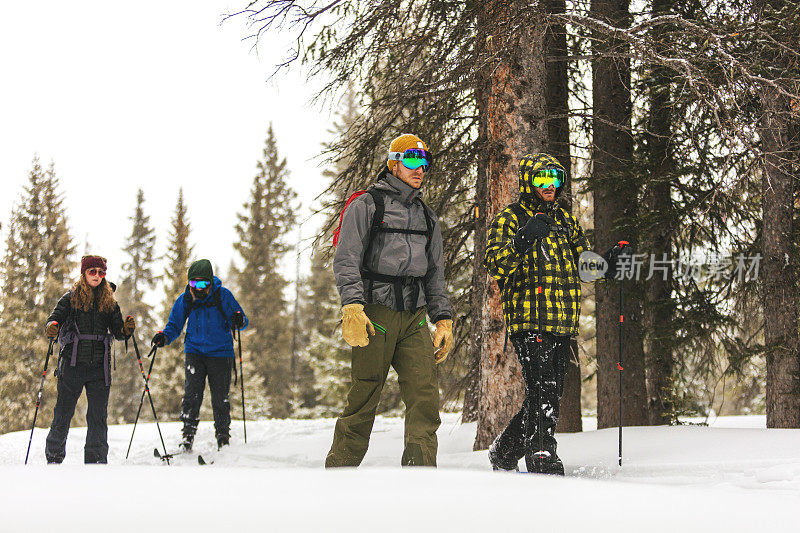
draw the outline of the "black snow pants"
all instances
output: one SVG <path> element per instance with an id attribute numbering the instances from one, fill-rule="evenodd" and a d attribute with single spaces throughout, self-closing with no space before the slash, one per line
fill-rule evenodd
<path id="1" fill-rule="evenodd" d="M 230 436 L 230 405 L 229 396 L 232 366 L 235 358 L 229 357 L 213 357 L 187 353 L 185 357 L 185 391 L 182 403 L 181 419 L 184 425 L 183 430 L 184 436 L 194 436 L 198 427 L 200 410 L 202 403 L 206 379 L 207 378 L 211 394 L 212 406 L 215 425 L 215 433 L 217 438 Z"/>
<path id="2" fill-rule="evenodd" d="M 534 463 L 534 454 L 540 450 L 540 437 L 543 444 L 541 450 L 549 452 L 552 461 L 559 462 L 556 451 L 557 444 L 554 436 L 559 414 L 559 406 L 562 393 L 565 373 L 570 354 L 570 338 L 546 333 L 540 335 L 535 332 L 526 331 L 511 335 L 511 339 L 517 353 L 522 369 L 525 385 L 526 396 L 521 409 L 512 419 L 501 435 L 494 441 L 494 451 L 501 466 L 506 469 L 513 469 L 522 457 L 526 457 L 526 465 L 529 472 L 536 471 Z M 541 408 L 541 428 L 538 424 L 540 413 Z"/>
<path id="3" fill-rule="evenodd" d="M 59 363 L 59 376 L 57 384 L 57 398 L 50 430 L 46 439 L 45 455 L 48 463 L 62 463 L 66 454 L 66 442 L 70 424 L 80 395 L 85 387 L 88 405 L 86 414 L 87 430 L 84 452 L 84 463 L 107 463 L 108 443 L 107 410 L 110 386 L 106 386 L 103 364 L 78 363 L 73 367 L 66 358 L 60 358 Z"/>

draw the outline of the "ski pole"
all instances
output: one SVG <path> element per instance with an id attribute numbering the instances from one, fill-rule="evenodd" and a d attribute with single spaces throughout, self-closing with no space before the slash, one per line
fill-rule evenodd
<path id="1" fill-rule="evenodd" d="M 617 367 L 619 374 L 619 408 L 618 431 L 618 464 L 622 467 L 623 441 L 623 427 L 622 423 L 623 411 L 623 343 L 622 339 L 624 318 L 623 293 L 623 287 L 622 278 L 619 281 L 619 323 L 618 346 L 618 360 Z M 630 245 L 628 241 L 619 241 L 618 245 L 621 251 Z"/>
<path id="2" fill-rule="evenodd" d="M 237 328 L 238 350 L 239 355 L 240 369 L 240 382 L 242 398 L 242 415 L 243 419 L 244 441 L 246 444 L 246 428 L 245 405 L 244 380 L 243 375 L 242 353 L 241 338 L 241 328 Z"/>
<path id="3" fill-rule="evenodd" d="M 149 381 L 149 375 L 146 380 L 145 388 L 142 393 L 134 424 L 132 433 L 127 452 L 126 453 L 126 459 L 128 458 L 133 438 L 140 414 L 144 399 L 144 396 L 147 391 L 147 381 Z M 144 375 L 143 367 L 138 349 L 138 346 L 134 343 L 135 351 L 142 375 Z M 156 349 L 156 346 L 153 346 L 150 352 L 147 357 L 151 357 L 154 353 Z"/>
<path id="4" fill-rule="evenodd" d="M 537 370 L 536 378 L 538 382 L 537 391 L 537 428 L 539 445 L 539 449 L 534 455 L 534 464 L 540 474 L 543 470 L 544 458 L 548 455 L 544 448 L 544 418 L 542 401 L 543 397 L 542 392 L 542 363 L 541 358 L 542 346 L 538 345 L 537 356 L 535 362 Z M 543 259 L 550 260 L 545 251 L 545 247 L 542 237 L 536 240 L 539 247 L 537 253 L 537 284 L 534 295 L 537 312 L 537 318 L 538 330 L 536 338 L 537 343 L 543 343 L 543 325 L 542 321 L 546 306 L 545 297 L 543 290 L 543 274 L 544 270 Z M 541 213 L 537 213 L 535 217 L 547 222 L 545 215 Z"/>
<path id="5" fill-rule="evenodd" d="M 148 396 L 154 418 L 167 462 L 169 465 L 169 455 L 167 452 L 163 437 L 152 398 L 149 388 L 149 381 L 155 359 L 158 346 L 154 345 L 147 357 L 151 357 L 151 361 L 146 375 L 145 373 L 135 336 L 132 336 L 133 344 L 137 359 L 144 382 L 144 389 L 141 396 L 139 406 L 127 452 L 126 453 L 126 459 L 128 458 L 136 428 L 144 400 L 145 394 Z"/>
<path id="6" fill-rule="evenodd" d="M 537 356 L 535 362 L 537 370 L 537 374 L 536 378 L 538 382 L 537 391 L 537 430 L 539 434 L 539 451 L 533 455 L 537 460 L 538 473 L 542 473 L 545 453 L 544 448 L 544 430 L 543 423 L 544 421 L 542 399 L 542 346 L 540 345 L 537 350 Z M 536 291 L 537 307 L 537 320 L 539 329 L 537 335 L 537 343 L 542 343 L 543 328 L 542 324 L 542 320 L 546 305 L 544 301 L 543 285 L 542 281 L 543 273 L 542 255 L 545 254 L 544 245 L 541 239 L 539 239 L 540 253 L 537 253 L 537 277 L 539 281 Z M 544 305 L 538 305 L 541 300 Z M 541 298 L 537 297 L 541 294 Z"/>
<path id="7" fill-rule="evenodd" d="M 49 359 L 53 352 L 53 345 L 56 339 L 55 337 L 51 337 L 50 340 L 43 371 L 40 386 L 38 391 L 37 398 L 31 432 L 27 449 L 25 461 L 27 465 L 34 430 L 39 408 L 40 407 L 42 394 L 46 375 L 49 361 Z"/>
<path id="8" fill-rule="evenodd" d="M 619 430 L 618 437 L 619 441 L 618 446 L 618 456 L 619 466 L 622 466 L 622 435 L 623 431 L 622 427 L 623 405 L 623 359 L 622 340 L 624 316 L 623 311 L 623 288 L 621 280 L 619 286 L 619 342 L 618 361 L 617 366 L 619 374 Z"/>

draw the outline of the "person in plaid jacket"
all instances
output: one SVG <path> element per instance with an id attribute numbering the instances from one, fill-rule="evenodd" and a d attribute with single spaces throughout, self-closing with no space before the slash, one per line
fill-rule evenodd
<path id="1" fill-rule="evenodd" d="M 531 154 L 522 158 L 519 165 L 520 200 L 500 211 L 491 224 L 484 260 L 488 273 L 497 280 L 502 292 L 503 311 L 509 336 L 518 355 L 526 385 L 526 397 L 522 408 L 490 447 L 489 458 L 494 470 L 517 470 L 517 463 L 524 455 L 528 472 L 564 475 L 563 465 L 556 452 L 555 431 L 567 362 L 571 354 L 570 339 L 578 334 L 581 292 L 578 264 L 580 254 L 589 249 L 588 240 L 575 218 L 555 202 L 563 188 L 566 170 L 555 158 L 547 154 Z"/>

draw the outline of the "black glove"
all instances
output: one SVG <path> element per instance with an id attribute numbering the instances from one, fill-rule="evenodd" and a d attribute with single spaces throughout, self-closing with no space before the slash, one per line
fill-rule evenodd
<path id="1" fill-rule="evenodd" d="M 241 311 L 237 311 L 232 315 L 231 319 L 231 323 L 234 328 L 238 329 L 244 327 L 244 316 Z"/>
<path id="2" fill-rule="evenodd" d="M 603 257 L 606 261 L 608 265 L 608 269 L 604 276 L 605 279 L 614 279 L 618 274 L 620 259 L 622 257 L 629 258 L 632 254 L 632 249 L 630 245 L 627 241 L 620 241 L 603 254 Z"/>
<path id="3" fill-rule="evenodd" d="M 166 335 L 162 332 L 160 330 L 159 332 L 155 334 L 152 340 L 152 344 L 158 347 L 162 347 L 166 345 L 168 340 L 168 339 Z"/>
<path id="4" fill-rule="evenodd" d="M 533 244 L 537 240 L 548 236 L 550 232 L 550 225 L 555 223 L 553 219 L 543 213 L 536 213 L 516 234 L 513 239 L 513 245 L 515 250 L 520 253 L 525 253 Z"/>

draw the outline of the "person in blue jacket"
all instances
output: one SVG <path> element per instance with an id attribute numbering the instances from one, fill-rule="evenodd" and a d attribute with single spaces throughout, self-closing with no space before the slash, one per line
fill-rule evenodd
<path id="1" fill-rule="evenodd" d="M 153 337 L 152 343 L 159 347 L 169 344 L 179 337 L 186 323 L 185 348 L 185 390 L 182 403 L 181 418 L 183 422 L 182 441 L 179 446 L 185 451 L 191 450 L 198 425 L 206 378 L 210 388 L 218 449 L 230 443 L 230 408 L 229 395 L 234 356 L 232 329 L 246 329 L 248 320 L 239 304 L 230 291 L 222 286 L 220 279 L 213 275 L 213 267 L 208 259 L 193 262 L 188 271 L 188 284 L 184 293 L 178 297 L 171 310 L 167 325 Z"/>

